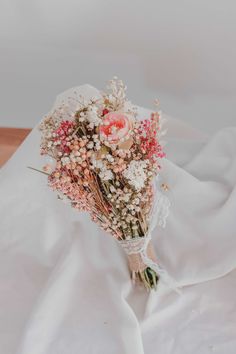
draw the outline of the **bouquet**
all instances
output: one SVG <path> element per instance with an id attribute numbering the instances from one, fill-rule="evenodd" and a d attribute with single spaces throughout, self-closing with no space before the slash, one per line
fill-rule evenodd
<path id="1" fill-rule="evenodd" d="M 165 155 L 160 143 L 161 129 L 161 117 L 158 111 L 151 113 L 150 117 L 141 120 L 137 119 L 137 109 L 126 99 L 126 88 L 122 81 L 114 78 L 109 83 L 107 92 L 102 93 L 97 96 L 86 99 L 80 95 L 68 97 L 51 112 L 40 124 L 41 136 L 41 154 L 49 156 L 53 159 L 54 163 L 45 165 L 43 169 L 48 176 L 48 183 L 51 188 L 58 193 L 59 198 L 69 200 L 72 207 L 89 213 L 92 220 L 116 239 L 127 254 L 132 279 L 141 281 L 147 289 L 156 288 L 159 276 L 170 285 L 171 279 L 157 261 L 151 240 L 151 233 L 157 223 L 164 224 L 168 213 L 169 199 L 158 190 L 156 181 L 161 168 L 160 161 Z"/>

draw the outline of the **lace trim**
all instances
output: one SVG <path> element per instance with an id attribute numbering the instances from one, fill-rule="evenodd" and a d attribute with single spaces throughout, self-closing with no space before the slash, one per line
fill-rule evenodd
<path id="1" fill-rule="evenodd" d="M 162 194 L 160 191 L 156 190 L 155 201 L 154 200 L 153 211 L 154 214 L 157 219 L 157 225 L 158 225 L 164 228 L 166 225 L 166 221 L 170 211 L 170 203 L 169 198 Z"/>

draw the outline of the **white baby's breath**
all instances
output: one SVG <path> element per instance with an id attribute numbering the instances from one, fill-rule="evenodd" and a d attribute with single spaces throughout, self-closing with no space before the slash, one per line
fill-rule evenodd
<path id="1" fill-rule="evenodd" d="M 107 180 L 111 180 L 115 177 L 114 176 L 111 170 L 107 169 L 107 166 L 104 164 L 102 160 L 94 158 L 91 159 L 93 160 L 91 160 L 93 168 L 95 168 L 99 170 L 99 176 L 102 180 L 107 181 Z"/>
<path id="2" fill-rule="evenodd" d="M 147 171 L 146 169 L 148 164 L 148 160 L 144 160 L 140 161 L 132 160 L 129 165 L 123 172 L 123 176 L 128 180 L 129 184 L 133 186 L 138 191 L 142 189 L 145 185 L 145 183 L 147 179 Z"/>

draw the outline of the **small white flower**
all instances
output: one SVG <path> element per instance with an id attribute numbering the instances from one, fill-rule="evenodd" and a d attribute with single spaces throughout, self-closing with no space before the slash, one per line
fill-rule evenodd
<path id="1" fill-rule="evenodd" d="M 94 156 L 91 160 L 92 164 L 93 167 L 99 170 L 100 170 L 99 175 L 99 177 L 103 180 L 111 180 L 115 177 L 114 176 L 111 170 L 108 170 L 106 166 L 103 162 L 102 160 L 97 160 Z"/>
<path id="2" fill-rule="evenodd" d="M 94 144 L 91 140 L 87 145 L 88 150 L 89 149 L 92 149 L 94 145 Z"/>
<path id="3" fill-rule="evenodd" d="M 108 154 L 107 153 L 106 158 L 107 160 L 112 163 L 113 161 L 114 163 L 114 159 L 112 155 Z"/>
<path id="4" fill-rule="evenodd" d="M 138 205 L 140 201 L 140 199 L 139 198 L 135 198 L 134 201 L 135 204 Z"/>
<path id="5" fill-rule="evenodd" d="M 129 196 L 130 198 L 129 194 L 126 194 L 123 198 L 124 201 L 127 202 L 129 201 Z"/>
<path id="6" fill-rule="evenodd" d="M 146 170 L 148 162 L 147 160 L 138 161 L 132 160 L 129 165 L 123 172 L 123 176 L 128 180 L 130 185 L 132 185 L 135 189 L 139 191 L 140 190 L 145 186 L 145 183 L 147 179 L 147 170 Z"/>
<path id="7" fill-rule="evenodd" d="M 98 126 L 101 122 L 102 121 L 100 117 L 98 115 L 97 111 L 97 107 L 93 106 L 91 106 L 89 110 L 86 113 L 86 120 L 90 123 L 89 125 L 92 129 L 94 126 Z"/>
<path id="8" fill-rule="evenodd" d="M 105 180 L 111 180 L 115 177 L 114 176 L 111 170 L 107 170 L 105 176 Z"/>
<path id="9" fill-rule="evenodd" d="M 110 187 L 110 190 L 113 194 L 116 190 L 112 184 Z"/>
<path id="10" fill-rule="evenodd" d="M 96 143 L 95 148 L 96 150 L 100 150 L 101 148 L 101 147 L 100 143 Z"/>
<path id="11" fill-rule="evenodd" d="M 70 158 L 68 157 L 63 157 L 61 160 L 62 164 L 65 165 L 69 163 L 70 163 Z"/>
<path id="12" fill-rule="evenodd" d="M 93 129 L 95 125 L 92 121 L 88 126 L 90 129 Z"/>

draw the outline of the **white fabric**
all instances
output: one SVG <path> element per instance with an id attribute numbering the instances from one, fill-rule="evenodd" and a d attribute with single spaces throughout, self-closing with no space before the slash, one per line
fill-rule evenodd
<path id="1" fill-rule="evenodd" d="M 169 273 L 182 287 L 182 294 L 178 295 L 160 281 L 157 292 L 147 293 L 144 288 L 134 288 L 130 280 L 126 256 L 119 244 L 91 222 L 86 214 L 80 214 L 57 199 L 55 194 L 48 189 L 45 176 L 28 169 L 27 166 L 42 167 L 42 161 L 39 155 L 39 132 L 35 129 L 0 173 L 0 339 L 0 354 L 190 354 L 222 353 L 234 354 L 236 349 L 236 201 L 236 128 L 228 128 L 209 138 L 169 117 L 168 124 L 167 147 L 168 159 L 164 161 L 162 180 L 170 186 L 171 210 L 165 230 L 157 226 L 152 235 L 153 244 L 158 258 Z M 92 89 L 88 86 L 82 86 L 81 92 L 89 95 Z M 147 111 L 140 108 L 140 115 L 148 115 Z"/>

